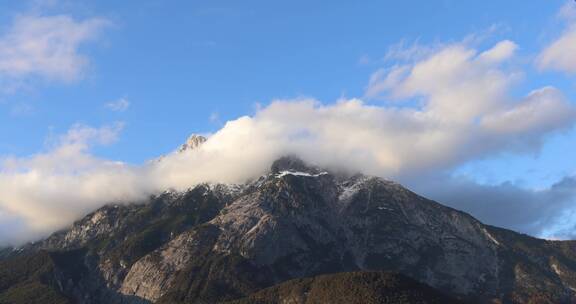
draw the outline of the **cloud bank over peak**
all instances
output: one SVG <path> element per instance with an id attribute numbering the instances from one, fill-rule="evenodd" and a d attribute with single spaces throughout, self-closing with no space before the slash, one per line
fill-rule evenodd
<path id="1" fill-rule="evenodd" d="M 506 152 L 517 153 L 537 151 L 547 134 L 572 127 L 576 118 L 576 110 L 560 91 L 551 87 L 537 88 L 520 98 L 511 97 L 510 90 L 520 78 L 517 72 L 509 73 L 508 64 L 515 57 L 516 43 L 505 40 L 486 50 L 479 50 L 462 43 L 444 46 L 419 59 L 378 71 L 371 77 L 366 96 L 392 99 L 386 104 L 371 104 L 359 99 L 343 99 L 329 105 L 313 99 L 277 100 L 249 115 L 229 121 L 195 148 L 168 154 L 158 160 L 135 166 L 94 156 L 89 149 L 94 145 L 105 145 L 114 142 L 122 128 L 121 124 L 94 128 L 76 125 L 66 134 L 53 140 L 50 148 L 45 152 L 23 158 L 5 158 L 0 169 L 0 231 L 16 231 L 11 238 L 6 235 L 3 241 L 15 243 L 36 238 L 70 224 L 73 220 L 106 203 L 119 203 L 135 201 L 167 189 L 183 190 L 202 182 L 240 183 L 266 172 L 274 159 L 286 154 L 297 154 L 306 161 L 322 166 L 365 173 L 405 181 L 418 177 L 446 172 L 469 161 Z"/>

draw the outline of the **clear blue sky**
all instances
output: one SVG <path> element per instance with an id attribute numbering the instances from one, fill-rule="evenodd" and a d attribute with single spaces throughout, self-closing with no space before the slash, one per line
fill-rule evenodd
<path id="1" fill-rule="evenodd" d="M 537 69 L 532 62 L 539 53 L 565 30 L 566 25 L 557 14 L 567 0 L 530 1 L 469 0 L 376 1 L 98 1 L 92 0 L 72 1 L 62 0 L 16 1 L 0 0 L 0 37 L 6 41 L 21 16 L 67 16 L 77 22 L 95 19 L 103 21 L 94 31 L 98 34 L 74 45 L 73 52 L 88 61 L 70 80 L 63 80 L 46 71 L 23 73 L 13 76 L 8 68 L 3 72 L 0 57 L 0 156 L 24 157 L 48 149 L 46 140 L 55 134 L 62 134 L 75 124 L 100 126 L 122 121 L 125 126 L 117 143 L 95 148 L 95 156 L 138 164 L 174 149 L 191 133 L 210 133 L 219 130 L 226 121 L 253 114 L 258 105 L 265 105 L 277 98 L 313 97 L 328 105 L 340 98 L 363 98 L 370 76 L 380 68 L 394 66 L 396 62 L 383 59 L 398 42 L 421 45 L 447 44 L 461 41 L 472 35 L 479 38 L 479 48 L 485 49 L 506 38 L 518 44 L 516 61 L 524 66 L 522 79 L 513 88 L 511 95 L 523 96 L 534 89 L 550 85 L 559 89 L 573 104 L 576 99 L 576 75 L 569 73 Z M 450 174 L 468 177 L 479 184 L 496 185 L 508 182 L 529 189 L 545 188 L 576 172 L 576 131 L 572 128 L 546 138 L 542 149 L 525 153 L 507 153 L 492 155 L 487 159 L 475 159 L 459 166 Z M 364 98 L 366 103 L 381 106 L 384 100 Z M 110 104 L 123 99 L 127 103 L 114 110 Z"/>

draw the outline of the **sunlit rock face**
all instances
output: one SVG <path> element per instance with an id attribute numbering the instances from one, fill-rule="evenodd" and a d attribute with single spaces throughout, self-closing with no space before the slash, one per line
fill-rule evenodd
<path id="1" fill-rule="evenodd" d="M 195 134 L 193 134 L 188 138 L 184 144 L 178 148 L 177 152 L 182 152 L 195 149 L 204 143 L 204 142 L 208 139 L 203 136 Z"/>
<path id="2" fill-rule="evenodd" d="M 555 242 L 536 239 L 506 230 L 484 225 L 469 215 L 421 197 L 394 182 L 360 174 L 348 175 L 309 165 L 294 157 L 284 157 L 273 163 L 268 173 L 256 179 L 240 185 L 202 184 L 183 192 L 170 191 L 130 205 L 109 205 L 91 213 L 68 229 L 55 234 L 43 241 L 25 246 L 15 253 L 5 254 L 4 263 L 13 266 L 18 257 L 49 252 L 54 270 L 47 275 L 49 288 L 80 303 L 215 303 L 243 298 L 262 289 L 294 279 L 333 273 L 365 271 L 383 271 L 400 273 L 460 299 L 485 303 L 496 301 L 526 303 L 535 299 L 541 303 L 570 303 L 576 301 L 576 247 L 573 242 Z M 194 136 L 184 145 L 190 150 L 206 140 Z"/>

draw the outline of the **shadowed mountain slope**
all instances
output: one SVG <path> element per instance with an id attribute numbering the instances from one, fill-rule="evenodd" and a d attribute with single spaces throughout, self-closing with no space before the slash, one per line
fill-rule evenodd
<path id="1" fill-rule="evenodd" d="M 321 275 L 317 277 L 291 280 L 276 286 L 262 290 L 244 299 L 233 301 L 225 304 L 278 304 L 282 303 L 305 304 L 323 303 L 340 304 L 456 304 L 461 302 L 447 296 L 430 287 L 398 274 L 381 272 L 355 272 L 351 273 L 342 273 L 327 275 Z"/>

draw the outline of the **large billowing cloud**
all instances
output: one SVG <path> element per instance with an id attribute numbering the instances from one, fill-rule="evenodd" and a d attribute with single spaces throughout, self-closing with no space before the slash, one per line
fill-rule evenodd
<path id="1" fill-rule="evenodd" d="M 3 161 L 0 179 L 0 230 L 10 232 L 5 240 L 14 241 L 39 237 L 52 230 L 63 227 L 79 216 L 112 200 L 137 199 L 145 195 L 147 189 L 135 188 L 139 183 L 136 179 L 137 169 L 129 167 L 122 163 L 95 158 L 88 151 L 91 146 L 99 144 L 109 144 L 113 142 L 121 128 L 121 124 L 96 129 L 79 125 L 73 127 L 64 135 L 54 140 L 54 146 L 50 151 L 25 158 L 7 158 Z"/>
<path id="2" fill-rule="evenodd" d="M 25 158 L 7 158 L 0 170 L 0 230 L 13 229 L 18 237 L 12 241 L 29 240 L 70 224 L 72 220 L 105 203 L 134 201 L 169 188 L 181 190 L 201 182 L 242 182 L 265 172 L 274 159 L 285 154 L 297 154 L 305 160 L 322 166 L 357 171 L 407 181 L 415 177 L 445 172 L 468 161 L 505 152 L 519 153 L 537 150 L 547 134 L 571 127 L 576 117 L 574 106 L 557 89 L 550 87 L 538 88 L 520 98 L 513 98 L 509 92 L 520 74 L 506 68 L 514 56 L 516 45 L 510 41 L 503 41 L 486 50 L 477 50 L 464 43 L 447 45 L 418 60 L 378 71 L 371 78 L 366 95 L 382 97 L 392 101 L 385 104 L 370 104 L 358 99 L 341 100 L 329 105 L 312 99 L 278 100 L 258 110 L 251 116 L 245 116 L 228 122 L 197 149 L 168 154 L 160 160 L 136 166 L 98 158 L 90 154 L 90 145 L 111 143 L 120 129 L 117 125 L 98 129 L 76 126 L 47 151 Z"/>

